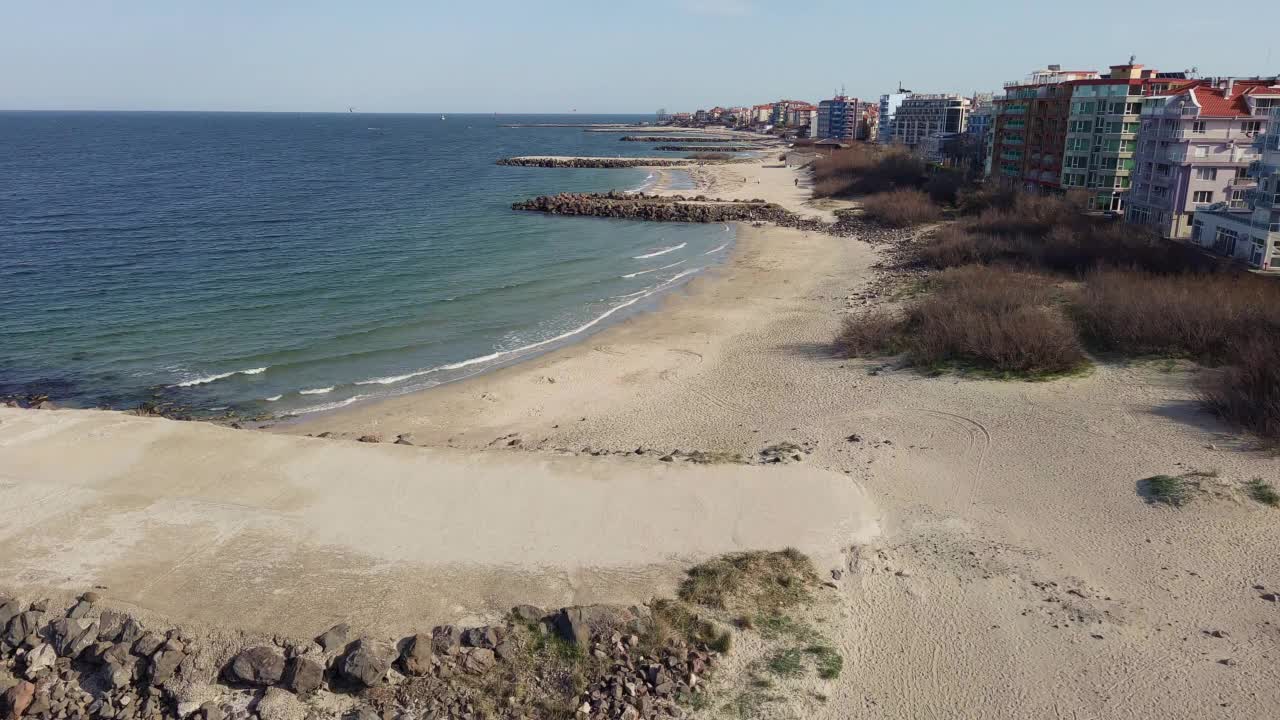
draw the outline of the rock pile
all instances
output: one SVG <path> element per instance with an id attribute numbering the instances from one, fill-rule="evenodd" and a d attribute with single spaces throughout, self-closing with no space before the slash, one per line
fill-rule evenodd
<path id="1" fill-rule="evenodd" d="M 393 643 L 371 637 L 353 637 L 350 627 L 340 623 L 312 641 L 269 640 L 231 645 L 189 637 L 179 630 L 148 629 L 133 617 L 96 607 L 96 593 L 87 593 L 68 610 L 52 609 L 48 600 L 27 604 L 0 596 L 0 716 L 3 720 L 85 718 L 124 720 L 269 720 L 282 704 L 305 710 L 308 718 L 354 717 L 366 720 L 487 717 L 512 719 L 539 716 L 547 702 L 577 709 L 576 719 L 640 720 L 683 716 L 681 705 L 691 702 L 715 664 L 716 652 L 676 638 L 657 644 L 647 609 L 576 605 L 549 614 L 533 606 L 517 606 L 503 624 L 465 628 L 447 625 Z M 545 673 L 548 656 L 571 664 L 587 689 L 579 695 Z"/>
<path id="2" fill-rule="evenodd" d="M 654 151 L 705 152 L 720 153 L 755 151 L 765 149 L 759 146 L 745 145 L 729 145 L 717 146 L 695 145 L 662 145 L 654 147 Z"/>
<path id="3" fill-rule="evenodd" d="M 761 201 L 731 201 L 709 200 L 701 196 L 690 198 L 679 196 L 666 197 L 640 194 L 630 195 L 611 192 L 600 194 L 564 193 L 552 196 L 542 196 L 513 204 L 512 209 L 562 215 L 589 216 L 675 222 L 702 222 L 765 221 L 785 224 L 797 221 L 795 216 L 778 205 Z"/>

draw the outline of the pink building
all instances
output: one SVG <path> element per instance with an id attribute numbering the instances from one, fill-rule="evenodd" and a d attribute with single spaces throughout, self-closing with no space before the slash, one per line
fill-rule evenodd
<path id="1" fill-rule="evenodd" d="M 1199 81 L 1196 85 L 1167 94 L 1144 99 L 1135 157 L 1135 178 L 1128 198 L 1127 221 L 1154 227 L 1166 238 L 1191 238 L 1195 213 L 1208 210 L 1248 212 L 1245 191 L 1257 184 L 1248 174 L 1248 166 L 1261 155 L 1254 138 L 1267 130 L 1271 108 L 1280 104 L 1280 86 L 1275 79 L 1224 79 Z"/>

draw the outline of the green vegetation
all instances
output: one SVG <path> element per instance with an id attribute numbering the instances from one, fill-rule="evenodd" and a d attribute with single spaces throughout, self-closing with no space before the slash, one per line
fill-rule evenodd
<path id="1" fill-rule="evenodd" d="M 1141 488 L 1150 504 L 1160 503 L 1176 507 L 1181 507 L 1188 503 L 1191 498 L 1185 477 L 1180 476 L 1158 475 L 1141 480 Z"/>
<path id="2" fill-rule="evenodd" d="M 1273 507 L 1280 506 L 1280 495 L 1271 484 L 1259 477 L 1251 480 L 1245 485 L 1248 493 L 1251 498 L 1260 503 Z"/>
<path id="3" fill-rule="evenodd" d="M 843 667 L 843 658 L 835 648 L 827 645 L 811 645 L 804 651 L 814 657 L 818 676 L 824 679 L 835 679 L 841 674 Z"/>
<path id="4" fill-rule="evenodd" d="M 816 584 L 817 576 L 808 558 L 794 549 L 788 549 L 778 552 L 745 552 L 728 554 L 690 569 L 677 594 L 684 601 L 721 610 L 744 610 L 754 613 L 774 611 L 809 601 L 811 586 Z"/>

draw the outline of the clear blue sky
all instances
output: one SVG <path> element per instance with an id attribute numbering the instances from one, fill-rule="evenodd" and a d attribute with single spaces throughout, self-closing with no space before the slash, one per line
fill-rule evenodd
<path id="1" fill-rule="evenodd" d="M 340 111 L 351 105 L 369 112 L 646 112 L 762 102 L 782 97 L 816 101 L 844 83 L 850 94 L 869 98 L 892 89 L 899 79 L 915 91 L 988 91 L 1047 63 L 1100 70 L 1135 53 L 1142 64 L 1170 70 L 1195 66 L 1206 75 L 1280 73 L 1280 3 L 1209 4 L 1179 0 L 1125 2 L 1085 0 L 1070 3 L 1012 0 L 911 2 L 842 0 L 622 0 L 365 0 L 0 0 L 0 109 L 140 109 Z"/>

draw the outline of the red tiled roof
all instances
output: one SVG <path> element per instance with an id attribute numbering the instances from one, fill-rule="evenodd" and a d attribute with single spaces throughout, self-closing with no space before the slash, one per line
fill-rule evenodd
<path id="1" fill-rule="evenodd" d="M 1226 94 L 1225 89 L 1205 84 L 1199 84 L 1191 88 L 1185 88 L 1176 94 L 1191 92 L 1200 106 L 1202 116 L 1217 117 L 1237 117 L 1249 115 L 1249 108 L 1245 99 L 1247 95 L 1264 94 L 1280 94 L 1280 88 L 1265 81 L 1255 81 L 1241 80 L 1234 83 L 1230 95 Z"/>

